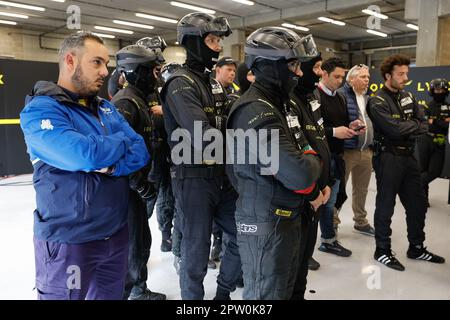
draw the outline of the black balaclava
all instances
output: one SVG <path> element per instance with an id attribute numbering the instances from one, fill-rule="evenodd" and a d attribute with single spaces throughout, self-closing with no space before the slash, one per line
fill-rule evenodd
<path id="1" fill-rule="evenodd" d="M 216 63 L 218 59 L 220 53 L 210 49 L 205 43 L 205 39 L 207 35 L 207 33 L 201 37 L 197 36 L 184 36 L 187 38 L 183 42 L 183 46 L 185 47 L 187 54 L 186 64 L 191 68 L 198 71 L 203 73 L 206 69 L 211 70 Z"/>
<path id="2" fill-rule="evenodd" d="M 302 62 L 301 67 L 302 73 L 303 71 L 303 76 L 299 79 L 297 87 L 295 89 L 295 93 L 300 96 L 305 96 L 312 93 L 315 89 L 317 84 L 321 78 L 314 73 L 313 68 L 316 63 L 317 62 L 322 60 L 321 55 L 308 61 Z"/>
<path id="3" fill-rule="evenodd" d="M 135 72 L 126 72 L 125 75 L 127 82 L 134 86 L 143 92 L 146 96 L 154 92 L 156 87 L 157 81 L 153 74 L 153 68 L 148 66 L 144 66 L 140 65 Z"/>
<path id="4" fill-rule="evenodd" d="M 448 95 L 448 92 L 440 93 L 434 93 L 433 91 L 432 96 L 434 101 L 438 103 L 443 104 L 445 101 Z"/>
<path id="5" fill-rule="evenodd" d="M 289 99 L 289 96 L 297 85 L 299 77 L 293 72 L 289 70 L 286 60 L 272 60 L 262 59 L 255 62 L 251 69 L 253 73 L 256 77 L 256 81 L 267 87 L 276 89 L 284 100 Z"/>
<path id="6" fill-rule="evenodd" d="M 246 91 L 247 91 L 251 84 L 251 82 L 247 80 L 247 75 L 249 71 L 249 70 L 245 63 L 241 63 L 237 68 L 236 72 L 236 76 L 237 84 L 239 85 L 240 89 L 240 93 L 242 94 Z"/>

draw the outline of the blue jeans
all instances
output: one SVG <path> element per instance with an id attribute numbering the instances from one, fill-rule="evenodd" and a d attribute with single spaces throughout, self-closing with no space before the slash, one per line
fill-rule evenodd
<path id="1" fill-rule="evenodd" d="M 331 189 L 331 194 L 329 199 L 327 203 L 322 207 L 320 219 L 321 239 L 322 242 L 331 243 L 336 240 L 336 236 L 334 228 L 333 221 L 334 207 L 336 202 L 340 184 L 340 180 L 336 179 L 334 184 Z M 331 173 L 334 177 L 335 173 L 335 162 L 333 159 L 331 162 Z"/>

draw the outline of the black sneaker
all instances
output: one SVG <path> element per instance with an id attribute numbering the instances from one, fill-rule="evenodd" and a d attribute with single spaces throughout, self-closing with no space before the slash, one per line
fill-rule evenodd
<path id="1" fill-rule="evenodd" d="M 319 269 L 320 267 L 320 263 L 317 261 L 312 257 L 309 259 L 308 260 L 308 269 L 314 271 Z"/>
<path id="2" fill-rule="evenodd" d="M 366 224 L 368 225 L 362 227 L 358 226 L 354 226 L 354 229 L 360 233 L 365 235 L 374 237 L 375 235 L 375 231 L 373 227 L 369 224 Z"/>
<path id="3" fill-rule="evenodd" d="M 322 243 L 318 249 L 323 252 L 330 253 L 343 257 L 347 257 L 351 256 L 352 252 L 349 250 L 345 248 L 344 248 L 337 240 L 330 244 L 328 243 Z"/>
<path id="4" fill-rule="evenodd" d="M 171 252 L 172 250 L 172 243 L 171 239 L 166 239 L 168 240 L 162 240 L 161 244 L 160 249 L 162 252 Z"/>
<path id="5" fill-rule="evenodd" d="M 385 249 L 385 250 L 377 248 L 374 254 L 374 259 L 390 268 L 391 268 L 398 271 L 404 271 L 405 267 L 395 258 L 395 254 L 389 249 Z"/>
<path id="6" fill-rule="evenodd" d="M 428 261 L 429 262 L 441 264 L 445 262 L 445 259 L 426 250 L 426 247 L 423 247 L 423 245 L 419 246 L 410 246 L 407 252 L 407 257 L 411 259 Z"/>
<path id="7" fill-rule="evenodd" d="M 128 300 L 153 300 L 155 301 L 166 300 L 166 295 L 161 293 L 153 292 L 148 289 L 146 289 L 146 290 L 138 294 L 130 294 Z"/>

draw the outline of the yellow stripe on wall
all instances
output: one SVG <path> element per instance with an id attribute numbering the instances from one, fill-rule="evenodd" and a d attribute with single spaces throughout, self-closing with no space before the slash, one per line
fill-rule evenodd
<path id="1" fill-rule="evenodd" d="M 0 119 L 0 125 L 7 125 L 20 124 L 20 119 Z"/>

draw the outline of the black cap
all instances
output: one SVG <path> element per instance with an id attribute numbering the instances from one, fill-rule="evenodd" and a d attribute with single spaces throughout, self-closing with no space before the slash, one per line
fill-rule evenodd
<path id="1" fill-rule="evenodd" d="M 236 68 L 237 66 L 237 64 L 235 60 L 234 60 L 230 57 L 223 57 L 217 61 L 216 66 L 217 67 L 222 67 L 226 65 L 230 65 L 233 64 Z"/>

